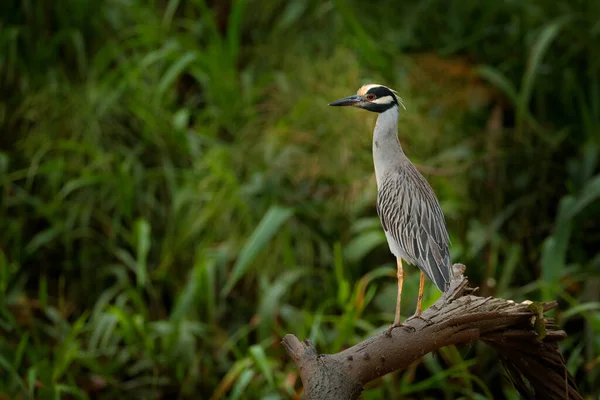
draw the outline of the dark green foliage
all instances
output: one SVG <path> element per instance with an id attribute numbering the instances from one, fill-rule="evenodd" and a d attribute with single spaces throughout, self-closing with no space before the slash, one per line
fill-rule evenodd
<path id="1" fill-rule="evenodd" d="M 278 343 L 285 332 L 313 340 L 321 352 L 336 352 L 388 325 L 393 319 L 395 293 L 394 264 L 374 209 L 375 192 L 370 147 L 373 116 L 354 110 L 327 109 L 327 102 L 351 94 L 362 84 L 374 80 L 398 89 L 407 105 L 399 131 L 406 151 L 427 175 L 442 203 L 453 242 L 453 260 L 467 264 L 467 273 L 486 295 L 538 301 L 560 299 L 556 319 L 570 334 L 562 349 L 582 392 L 593 399 L 600 389 L 600 165 L 600 3 L 581 1 L 311 1 L 139 1 L 4 1 L 0 13 L 0 398 L 162 399 L 181 398 L 289 398 L 300 388 L 295 369 Z M 472 349 L 445 348 L 405 372 L 391 374 L 371 385 L 364 398 L 518 398 L 491 350 L 475 344 Z M 403 313 L 411 313 L 418 283 L 416 269 L 408 269 Z M 432 304 L 438 292 L 429 284 L 425 302 Z"/>

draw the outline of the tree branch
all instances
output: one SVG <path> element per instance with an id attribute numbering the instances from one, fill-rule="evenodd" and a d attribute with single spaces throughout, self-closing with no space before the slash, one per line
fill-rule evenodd
<path id="1" fill-rule="evenodd" d="M 390 372 L 405 368 L 426 354 L 445 346 L 480 340 L 496 348 L 512 382 L 525 398 L 564 399 L 581 399 L 573 379 L 568 372 L 561 354 L 558 350 L 557 342 L 565 338 L 566 334 L 556 326 L 551 319 L 545 319 L 543 313 L 557 306 L 556 302 L 540 303 L 524 302 L 518 304 L 512 301 L 490 297 L 483 298 L 470 294 L 475 290 L 468 287 L 463 264 L 454 264 L 455 275 L 447 292 L 433 305 L 422 313 L 424 320 L 415 318 L 405 323 L 406 327 L 395 328 L 390 334 L 383 332 L 337 354 L 318 354 L 314 346 L 307 340 L 300 342 L 296 336 L 289 334 L 283 338 L 282 343 L 298 368 L 303 385 L 306 399 L 358 399 L 365 384 Z"/>

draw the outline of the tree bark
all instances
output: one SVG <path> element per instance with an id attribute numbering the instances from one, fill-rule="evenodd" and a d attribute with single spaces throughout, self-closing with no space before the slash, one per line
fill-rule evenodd
<path id="1" fill-rule="evenodd" d="M 582 399 L 558 349 L 557 342 L 565 338 L 566 334 L 556 326 L 552 320 L 544 318 L 544 313 L 557 306 L 556 302 L 534 303 L 527 301 L 522 303 L 490 297 L 483 298 L 470 294 L 475 290 L 468 287 L 463 264 L 454 264 L 455 275 L 447 292 L 433 305 L 422 313 L 423 320 L 415 318 L 389 332 L 383 332 L 337 354 L 318 354 L 314 346 L 308 341 L 300 342 L 296 336 L 288 334 L 281 341 L 299 370 L 306 399 L 336 400 L 341 399 L 358 399 L 365 384 L 395 370 L 406 368 L 417 359 L 444 346 L 482 340 L 497 350 L 511 380 L 525 398 L 562 399 Z"/>

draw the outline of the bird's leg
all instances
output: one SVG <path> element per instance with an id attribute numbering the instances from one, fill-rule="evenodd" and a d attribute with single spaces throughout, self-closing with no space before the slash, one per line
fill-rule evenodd
<path id="1" fill-rule="evenodd" d="M 420 284 L 418 294 L 418 298 L 416 311 L 415 315 L 416 317 L 420 317 L 422 312 L 422 303 L 424 288 L 425 279 L 425 275 L 421 270 L 420 275 Z"/>
<path id="2" fill-rule="evenodd" d="M 403 283 L 404 277 L 404 273 L 401 258 L 397 258 L 397 277 L 398 281 L 397 300 L 396 304 L 395 317 L 393 326 L 400 326 L 400 316 L 401 302 Z"/>
<path id="3" fill-rule="evenodd" d="M 417 318 L 427 321 L 426 319 L 421 316 L 422 312 L 422 304 L 424 288 L 425 280 L 425 275 L 421 270 L 420 275 L 420 281 L 416 311 L 414 315 L 407 319 L 407 321 Z"/>
<path id="4" fill-rule="evenodd" d="M 399 327 L 406 327 L 410 329 L 414 330 L 414 328 L 404 325 L 400 323 L 400 316 L 401 300 L 403 283 L 404 277 L 404 273 L 401 258 L 397 258 L 397 272 L 398 286 L 396 307 L 394 323 L 388 328 L 387 332 L 388 336 L 391 336 L 391 332 L 394 328 Z"/>

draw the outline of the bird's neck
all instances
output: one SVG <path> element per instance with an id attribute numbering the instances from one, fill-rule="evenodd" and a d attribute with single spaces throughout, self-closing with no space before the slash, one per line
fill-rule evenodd
<path id="1" fill-rule="evenodd" d="M 379 114 L 374 131 L 373 142 L 373 156 L 377 183 L 379 184 L 387 169 L 395 167 L 407 157 L 404 154 L 398 138 L 398 123 L 399 111 L 397 106 L 395 106 Z"/>

